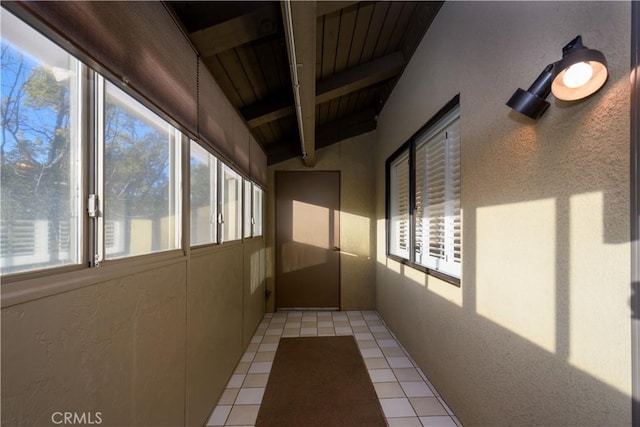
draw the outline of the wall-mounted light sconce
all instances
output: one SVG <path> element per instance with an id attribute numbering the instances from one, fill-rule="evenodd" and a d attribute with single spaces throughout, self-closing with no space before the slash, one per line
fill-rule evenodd
<path id="1" fill-rule="evenodd" d="M 548 65 L 538 77 L 527 91 L 518 88 L 506 104 L 513 109 L 535 120 L 539 119 L 549 106 L 546 99 L 550 92 L 558 99 L 566 101 L 573 101 L 585 98 L 599 90 L 606 82 L 608 75 L 605 56 L 599 51 L 582 46 L 582 39 L 580 35 L 563 47 L 563 56 L 561 60 Z"/>

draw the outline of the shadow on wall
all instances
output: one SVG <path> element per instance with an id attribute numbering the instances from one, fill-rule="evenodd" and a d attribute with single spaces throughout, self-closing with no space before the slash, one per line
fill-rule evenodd
<path id="1" fill-rule="evenodd" d="M 464 423 L 478 425 L 495 423 L 498 418 L 509 424 L 555 425 L 563 421 L 587 425 L 628 425 L 630 418 L 630 325 L 628 189 L 628 129 L 625 125 L 629 85 L 625 76 L 589 102 L 576 104 L 561 115 L 545 115 L 536 126 L 515 123 L 498 114 L 487 124 L 469 114 L 463 127 L 463 281 L 459 291 L 386 258 L 379 247 L 377 268 L 378 300 L 382 315 Z M 378 237 L 384 239 L 384 218 L 379 215 Z M 486 130 L 481 142 L 470 130 Z M 634 284 L 632 300 L 639 298 L 638 284 Z M 471 142 L 465 154 L 464 138 Z"/>
<path id="2" fill-rule="evenodd" d="M 473 312 L 429 290 L 432 285 L 417 282 L 408 267 L 397 263 L 398 272 L 392 270 L 397 267 L 384 268 L 382 280 L 411 287 L 407 292 L 394 292 L 393 287 L 386 287 L 380 298 L 393 301 L 394 308 L 412 312 L 417 309 L 431 312 L 429 327 L 439 331 L 443 339 L 436 343 L 427 341 L 429 337 L 398 334 L 403 345 L 413 357 L 419 353 L 418 348 L 437 348 L 437 354 L 428 350 L 426 357 L 417 360 L 427 376 L 457 414 L 474 413 L 474 419 L 460 419 L 466 425 L 493 425 L 496 414 L 517 414 L 504 420 L 507 425 L 531 425 L 532 419 L 539 425 L 557 425 L 558 421 L 570 418 L 578 425 L 605 425 L 597 421 L 604 418 L 610 422 L 606 425 L 626 425 L 627 419 L 622 415 L 617 423 L 611 424 L 618 408 L 629 408 L 630 396 L 583 370 L 571 365 L 564 359 L 501 325 Z M 394 332 L 417 328 L 416 321 L 424 327 L 424 321 L 391 314 L 389 319 L 385 319 Z M 457 330 L 458 340 L 447 339 L 446 335 L 452 333 L 448 319 L 461 317 L 465 323 L 474 324 L 474 331 L 483 330 L 483 335 L 477 335 L 471 330 Z M 548 402 L 569 400 L 574 402 L 571 408 L 548 404 L 541 411 L 540 402 L 531 398 L 533 393 L 544 394 Z M 457 384 L 450 389 L 452 378 L 464 378 L 464 390 Z M 490 337 L 502 336 L 502 346 L 493 346 Z M 486 384 L 499 385 L 490 394 L 486 392 Z M 430 295 L 429 299 L 424 297 L 425 287 Z M 471 363 L 468 357 L 471 353 L 475 356 Z M 585 399 L 586 395 L 598 397 L 594 399 Z M 520 361 L 517 367 L 513 364 L 514 360 Z M 407 275 L 414 278 L 406 281 Z"/>

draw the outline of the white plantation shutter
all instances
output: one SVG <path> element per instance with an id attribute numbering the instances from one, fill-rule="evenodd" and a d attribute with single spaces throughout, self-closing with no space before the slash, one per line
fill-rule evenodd
<path id="1" fill-rule="evenodd" d="M 415 211 L 416 218 L 414 255 L 416 262 L 427 267 L 458 277 L 460 276 L 461 252 L 460 191 L 460 148 L 459 109 L 455 108 L 417 139 L 415 180 L 416 178 Z"/>
<path id="2" fill-rule="evenodd" d="M 424 196 L 426 205 L 425 213 L 428 241 L 427 248 L 428 256 L 439 259 L 444 258 L 444 236 L 445 232 L 444 228 L 445 204 L 445 159 L 446 155 L 445 150 L 445 132 L 441 132 L 428 144 L 426 144 L 426 195 Z"/>
<path id="3" fill-rule="evenodd" d="M 390 253 L 404 258 L 409 258 L 410 237 L 409 222 L 409 156 L 408 151 L 391 164 L 390 169 L 390 241 L 389 249 Z"/>
<path id="4" fill-rule="evenodd" d="M 447 179 L 449 195 L 448 196 L 449 210 L 447 214 L 449 221 L 446 233 L 447 239 L 447 255 L 451 261 L 458 264 L 458 269 L 461 262 L 461 206 L 460 201 L 461 197 L 460 146 L 460 138 L 459 117 L 449 126 L 447 133 L 448 178 Z"/>
<path id="5" fill-rule="evenodd" d="M 426 191 L 426 145 L 423 145 L 416 150 L 415 163 L 415 215 L 416 220 L 414 232 L 415 244 L 414 248 L 415 262 L 422 264 L 425 256 L 426 258 L 426 247 L 424 243 L 425 230 L 429 230 L 428 229 L 424 216 L 426 205 L 425 199 Z"/>

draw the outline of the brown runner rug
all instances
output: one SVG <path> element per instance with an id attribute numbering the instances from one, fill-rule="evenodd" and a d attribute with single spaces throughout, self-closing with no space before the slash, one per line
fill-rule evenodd
<path id="1" fill-rule="evenodd" d="M 316 337 L 282 338 L 279 343 L 255 426 L 260 427 L 307 427 L 378 426 L 383 427 L 387 425 L 374 388 L 353 336 L 339 336 L 335 337 Z"/>

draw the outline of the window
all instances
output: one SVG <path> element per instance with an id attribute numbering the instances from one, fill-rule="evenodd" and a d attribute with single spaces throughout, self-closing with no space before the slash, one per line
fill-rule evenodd
<path id="1" fill-rule="evenodd" d="M 438 275 L 458 285 L 461 274 L 461 259 L 460 152 L 459 97 L 456 96 L 403 146 L 387 160 L 388 195 L 387 199 L 388 221 L 388 254 L 414 267 L 423 269 L 428 273 Z"/>
<path id="2" fill-rule="evenodd" d="M 4 275 L 64 266 L 98 265 L 104 258 L 113 259 L 177 249 L 181 246 L 181 134 L 156 114 L 8 12 L 3 9 L 1 14 L 2 24 L 1 76 L 2 102 L 0 113 L 2 132 L 0 143 L 0 186 L 2 202 L 0 209 L 0 272 Z M 96 129 L 95 137 L 89 135 L 88 129 Z"/>
<path id="3" fill-rule="evenodd" d="M 242 177 L 226 165 L 222 165 L 222 184 L 220 202 L 220 207 L 222 226 L 222 237 L 221 241 L 229 241 L 241 239 L 242 234 Z"/>
<path id="4" fill-rule="evenodd" d="M 458 277 L 460 276 L 461 248 L 460 199 L 460 146 L 459 113 L 458 109 L 454 109 L 429 130 L 416 139 L 415 193 L 415 261 L 420 265 Z"/>
<path id="5" fill-rule="evenodd" d="M 7 11 L 1 10 L 1 95 L 0 118 L 2 125 L 0 144 L 0 275 L 8 275 L 66 266 L 96 266 L 103 261 L 173 250 L 181 248 L 182 178 L 181 163 L 183 135 L 152 109 L 139 102 L 118 86 L 88 67 Z M 262 234 L 262 190 L 223 163 L 196 142 L 190 141 L 190 241 L 194 246 L 237 240 Z"/>
<path id="6" fill-rule="evenodd" d="M 409 227 L 409 153 L 406 149 L 405 151 L 401 152 L 398 158 L 391 163 L 389 176 L 390 184 L 390 202 L 389 249 L 390 253 L 403 258 L 409 258 L 410 236 Z"/>
<path id="7" fill-rule="evenodd" d="M 190 172 L 191 210 L 190 224 L 191 230 L 191 245 L 197 245 L 217 243 L 217 217 L 216 213 L 217 201 L 217 159 L 193 140 L 191 142 Z"/>
<path id="8" fill-rule="evenodd" d="M 244 180 L 244 230 L 243 237 L 246 238 L 252 237 L 253 221 L 252 201 L 253 189 L 253 184 L 248 180 Z"/>
<path id="9" fill-rule="evenodd" d="M 112 229 L 111 242 L 107 241 L 105 252 L 109 259 L 176 249 L 180 247 L 180 134 L 166 122 L 112 84 L 105 82 L 104 123 L 104 217 L 108 229 Z"/>
<path id="10" fill-rule="evenodd" d="M 3 9 L 1 15 L 1 108 L 0 113 L 2 124 L 0 163 L 1 210 L 0 215 L 0 271 L 5 274 L 83 263 L 83 218 L 81 160 L 83 156 L 80 132 L 81 112 L 81 79 L 83 67 L 80 62 Z"/>
<path id="11" fill-rule="evenodd" d="M 262 236 L 263 232 L 263 190 L 254 184 L 253 187 L 253 236 Z"/>

